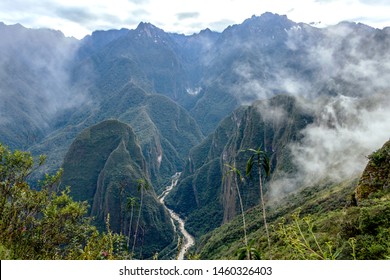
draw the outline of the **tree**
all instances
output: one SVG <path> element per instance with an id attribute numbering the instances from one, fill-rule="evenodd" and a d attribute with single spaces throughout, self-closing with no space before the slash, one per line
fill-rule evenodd
<path id="1" fill-rule="evenodd" d="M 243 203 L 240 190 L 238 185 L 237 176 L 240 178 L 240 182 L 241 180 L 242 182 L 243 178 L 240 171 L 235 167 L 235 164 L 231 165 L 227 164 L 224 165 L 228 168 L 228 172 L 227 170 L 226 175 L 233 174 L 234 185 L 235 185 L 237 192 L 239 200 L 241 213 L 243 225 L 244 236 L 244 240 L 245 248 L 248 248 L 248 243 L 246 229 L 246 225 L 245 216 L 244 212 Z M 247 254 L 248 260 L 250 254 L 249 250 L 247 250 Z"/>
<path id="2" fill-rule="evenodd" d="M 143 203 L 144 191 L 149 189 L 149 186 L 145 179 L 141 179 L 143 178 L 137 180 L 138 185 L 137 186 L 138 192 L 140 192 L 140 204 L 137 221 L 134 237 L 133 245 L 132 250 L 132 255 L 134 255 L 134 252 L 137 238 L 140 221 L 141 214 L 142 210 Z"/>
<path id="3" fill-rule="evenodd" d="M 62 169 L 53 175 L 46 174 L 43 180 L 39 182 L 39 190 L 30 188 L 27 182 L 28 177 L 34 170 L 44 164 L 45 157 L 41 155 L 36 166 L 30 153 L 17 150 L 13 152 L 6 147 L 0 144 L 0 258 L 15 259 L 98 259 L 104 257 L 103 253 L 108 250 L 104 248 L 112 248 L 106 234 L 100 234 L 91 223 L 91 219 L 87 215 L 88 203 L 72 201 L 69 187 L 59 193 L 58 188 L 62 174 Z M 110 235 L 111 240 L 117 240 L 119 235 Z M 118 256 L 110 254 L 111 259 Z"/>
<path id="4" fill-rule="evenodd" d="M 257 172 L 259 183 L 260 197 L 262 209 L 262 213 L 268 244 L 269 250 L 271 253 L 271 245 L 266 216 L 266 211 L 263 192 L 263 171 L 266 177 L 270 175 L 270 164 L 269 159 L 266 153 L 260 147 L 256 150 L 252 149 L 247 149 L 252 153 L 247 162 L 246 169 L 246 176 L 250 176 L 252 172 L 253 166 L 257 166 Z"/>
<path id="5" fill-rule="evenodd" d="M 62 169 L 54 175 L 46 174 L 43 180 L 39 182 L 40 190 L 32 190 L 27 182 L 28 176 L 37 168 L 44 164 L 45 156 L 40 156 L 38 165 L 34 166 L 34 161 L 30 153 L 17 150 L 13 152 L 4 146 L 0 144 L 0 193 L 1 197 L 0 208 L 0 244 L 7 249 L 9 258 L 32 259 L 50 259 L 67 258 L 84 245 L 84 241 L 88 238 L 94 229 L 86 215 L 87 211 L 86 203 L 73 201 L 69 195 L 69 187 L 58 194 L 57 190 L 62 174 Z"/>
<path id="6" fill-rule="evenodd" d="M 259 260 L 261 259 L 261 255 L 259 251 L 253 246 L 254 241 L 253 239 L 250 243 L 243 247 L 239 249 L 238 248 L 237 255 L 239 260 L 245 260 L 243 259 L 252 260 Z"/>
<path id="7" fill-rule="evenodd" d="M 126 185 L 126 183 L 127 182 L 123 181 L 119 183 L 119 204 L 120 212 L 119 210 L 120 218 L 120 234 L 124 234 L 124 230 L 125 231 L 123 228 L 124 222 L 123 200 L 124 193 Z"/>
<path id="8" fill-rule="evenodd" d="M 132 222 L 133 218 L 134 208 L 136 204 L 136 198 L 134 197 L 128 197 L 127 200 L 126 206 L 128 211 L 130 211 L 129 229 L 128 233 L 127 244 L 127 248 L 129 248 L 131 234 Z"/>

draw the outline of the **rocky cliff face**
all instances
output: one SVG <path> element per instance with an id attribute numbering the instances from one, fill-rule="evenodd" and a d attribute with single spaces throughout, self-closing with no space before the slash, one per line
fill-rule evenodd
<path id="1" fill-rule="evenodd" d="M 360 201 L 369 197 L 369 195 L 383 191 L 389 190 L 390 186 L 390 140 L 384 144 L 382 148 L 374 152 L 368 157 L 369 161 L 359 181 L 359 183 L 356 189 L 356 197 L 358 201 Z"/>
<path id="2" fill-rule="evenodd" d="M 66 155 L 63 165 L 64 171 L 64 185 L 71 185 L 71 194 L 75 200 L 86 201 L 91 205 L 90 214 L 96 218 L 95 223 L 99 228 L 104 229 L 106 217 L 110 214 L 110 226 L 113 231 L 127 235 L 131 232 L 130 238 L 133 240 L 137 225 L 135 217 L 130 224 L 130 216 L 137 217 L 140 210 L 141 216 L 136 243 L 137 251 L 143 251 L 144 256 L 150 256 L 155 253 L 155 250 L 160 251 L 171 243 L 173 239 L 173 229 L 168 214 L 158 200 L 154 191 L 151 187 L 141 192 L 138 188 L 140 178 L 148 183 L 150 179 L 147 173 L 146 163 L 136 136 L 130 126 L 115 120 L 108 120 L 86 129 L 75 139 Z M 127 203 L 129 198 L 137 199 L 138 206 L 131 210 Z M 141 195 L 143 202 L 142 210 L 140 208 Z"/>
<path id="3" fill-rule="evenodd" d="M 269 181 L 276 180 L 288 173 L 295 172 L 295 167 L 291 162 L 291 152 L 288 145 L 300 139 L 300 131 L 313 121 L 313 117 L 310 113 L 305 111 L 293 97 L 283 96 L 277 96 L 269 100 L 256 102 L 250 106 L 240 108 L 222 121 L 214 133 L 198 146 L 192 149 L 184 172 L 177 188 L 166 201 L 177 212 L 187 217 L 187 227 L 197 236 L 234 218 L 239 212 L 237 193 L 232 175 L 228 175 L 226 164 L 233 165 L 245 175 L 245 165 L 250 155 L 246 150 L 250 148 L 255 149 L 262 147 L 270 157 L 272 169 L 272 175 Z M 255 206 L 259 201 L 258 179 L 254 175 L 252 179 L 240 184 L 245 209 Z"/>

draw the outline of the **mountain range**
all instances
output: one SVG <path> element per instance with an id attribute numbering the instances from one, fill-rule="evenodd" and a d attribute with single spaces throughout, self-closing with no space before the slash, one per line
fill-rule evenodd
<path id="1" fill-rule="evenodd" d="M 195 252 L 204 258 L 227 258 L 233 252 L 220 244 L 221 240 L 237 249 L 242 242 L 240 234 L 225 228 L 237 226 L 241 214 L 240 199 L 247 214 L 253 240 L 262 248 L 263 228 L 256 211 L 261 203 L 257 176 L 247 177 L 239 187 L 228 168 L 232 166 L 244 173 L 251 149 L 261 149 L 269 156 L 271 171 L 264 183 L 265 195 L 272 222 L 296 209 L 299 203 L 312 206 L 318 200 L 310 190 L 316 190 L 322 195 L 329 214 L 348 202 L 368 161 L 367 157 L 382 146 L 389 139 L 390 123 L 390 59 L 389 54 L 390 28 L 377 29 L 358 23 L 344 22 L 324 28 L 294 22 L 279 14 L 265 13 L 228 27 L 222 33 L 206 29 L 192 35 L 168 33 L 149 23 L 140 23 L 136 29 L 96 31 L 81 40 L 65 37 L 61 32 L 48 29 L 28 29 L 18 24 L 10 26 L 0 23 L 0 112 L 0 142 L 14 149 L 30 150 L 34 155 L 47 154 L 47 162 L 31 176 L 31 181 L 39 180 L 46 173 L 52 173 L 60 167 L 64 170 L 62 187 L 69 185 L 74 199 L 88 202 L 97 226 L 104 231 L 105 219 L 110 213 L 111 228 L 118 233 L 137 230 L 135 224 L 129 224 L 129 209 L 125 209 L 125 199 L 135 197 L 144 203 L 141 225 L 142 237 L 134 243 L 141 257 L 150 258 L 157 252 L 170 251 L 177 241 L 168 213 L 157 198 L 171 182 L 171 176 L 181 171 L 178 184 L 165 199 L 165 204 L 186 220 L 186 228 L 197 240 Z M 140 179 L 152 187 L 143 194 L 136 189 Z M 362 191 L 361 182 L 356 199 L 367 198 L 372 191 Z M 381 172 L 381 178 L 388 176 L 389 172 L 386 166 Z M 379 188 L 387 188 L 382 179 Z M 307 210 L 301 213 L 323 213 Z M 333 190 L 341 195 L 328 195 Z M 368 253 L 361 258 L 371 258 Z M 341 256 L 348 259 L 348 252 Z"/>

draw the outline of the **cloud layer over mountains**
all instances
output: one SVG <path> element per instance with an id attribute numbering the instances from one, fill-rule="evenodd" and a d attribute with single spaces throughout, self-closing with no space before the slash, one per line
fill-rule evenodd
<path id="1" fill-rule="evenodd" d="M 375 30 L 367 26 L 348 23 L 341 23 L 335 26 L 324 29 L 318 29 L 305 25 L 296 25 L 286 31 L 288 35 L 285 45 L 292 55 L 300 56 L 303 61 L 299 62 L 305 68 L 277 67 L 269 74 L 273 77 L 269 80 L 253 75 L 258 68 L 252 67 L 247 62 L 237 65 L 236 70 L 241 82 L 237 84 L 236 88 L 262 99 L 268 98 L 276 93 L 283 93 L 293 95 L 301 102 L 301 106 L 315 116 L 316 122 L 311 124 L 302 132 L 303 138 L 300 143 L 291 144 L 291 150 L 294 157 L 294 162 L 299 168 L 298 174 L 288 175 L 274 183 L 274 192 L 278 193 L 279 188 L 294 189 L 297 185 L 315 183 L 325 178 L 337 181 L 357 175 L 364 169 L 368 155 L 382 146 L 390 138 L 390 55 L 387 50 L 389 43 L 389 29 Z M 269 112 L 270 117 L 283 118 L 287 121 L 288 116 L 282 112 L 274 112 L 275 108 L 262 108 L 262 112 Z"/>
<path id="2" fill-rule="evenodd" d="M 157 28 L 150 30 L 153 36 L 161 36 L 160 41 L 155 38 L 145 38 L 143 49 L 146 54 L 149 46 L 157 58 L 164 54 L 172 55 L 176 68 L 172 70 L 165 66 L 160 70 L 157 59 L 151 67 L 135 60 L 137 54 L 122 49 L 133 47 L 125 40 L 139 36 L 126 30 L 102 32 L 80 41 L 64 37 L 61 33 L 48 30 L 29 30 L 19 26 L 0 26 L 3 38 L 8 38 L 0 42 L 0 96 L 3 101 L 0 105 L 0 125 L 9 135 L 7 142 L 16 137 L 33 138 L 23 144 L 27 146 L 42 137 L 56 114 L 70 108 L 76 108 L 96 99 L 87 97 L 96 93 L 89 90 L 93 86 L 95 74 L 108 65 L 98 64 L 105 61 L 120 66 L 124 63 L 138 68 L 126 69 L 132 76 L 128 79 L 141 79 L 138 84 L 145 84 L 145 77 L 154 78 L 147 84 L 188 85 L 187 90 L 177 88 L 177 100 L 191 112 L 198 122 L 217 124 L 231 109 L 221 108 L 227 104 L 249 104 L 258 99 L 266 99 L 278 94 L 290 94 L 301 100 L 301 106 L 316 116 L 316 122 L 304 129 L 302 142 L 290 146 L 304 179 L 326 176 L 336 178 L 348 177 L 362 170 L 368 154 L 379 147 L 389 138 L 390 124 L 390 56 L 388 49 L 390 42 L 390 28 L 379 30 L 363 25 L 344 22 L 321 30 L 305 24 L 297 24 L 282 16 L 267 13 L 247 20 L 240 25 L 230 26 L 222 33 L 213 33 L 208 30 L 192 36 L 165 33 Z M 83 58 L 94 62 L 95 68 L 82 67 L 89 72 L 76 71 L 82 61 L 75 60 L 79 46 L 95 46 L 91 50 L 101 53 L 85 53 Z M 110 75 L 95 85 L 109 86 L 118 82 L 110 79 L 124 73 L 118 67 L 101 71 Z M 280 121 L 289 117 L 283 111 L 273 112 L 274 108 L 261 108 Z M 221 115 L 209 115 L 210 110 L 195 107 L 208 104 Z M 19 125 L 16 130 L 24 130 L 24 135 L 17 135 L 18 131 L 11 130 L 10 121 Z M 154 77 L 174 77 L 174 81 L 158 81 Z M 186 72 L 181 81 L 175 71 Z M 117 49 L 124 51 L 118 58 L 114 54 Z M 145 69 L 153 69 L 156 73 L 147 73 Z M 29 135 L 29 130 L 36 131 L 33 135 Z M 154 27 L 146 24 L 143 28 Z M 76 73 L 84 73 L 75 77 Z M 74 77 L 78 84 L 74 84 Z"/>
<path id="3" fill-rule="evenodd" d="M 365 26 L 356 26 L 345 23 L 328 29 L 324 33 L 325 37 L 312 47 L 306 46 L 308 53 L 308 64 L 313 66 L 317 69 L 314 81 L 310 84 L 306 81 L 300 90 L 308 86 L 310 96 L 316 92 L 319 98 L 323 92 L 322 88 L 315 88 L 320 84 L 327 85 L 333 96 L 321 102 L 316 99 L 311 106 L 316 116 L 317 122 L 306 128 L 303 132 L 304 138 L 300 145 L 292 147 L 296 160 L 306 177 L 320 179 L 326 177 L 338 180 L 355 175 L 362 171 L 367 161 L 367 156 L 375 150 L 379 149 L 390 136 L 390 83 L 390 56 L 386 50 L 389 42 L 389 38 L 384 39 L 380 38 L 379 31 L 375 31 Z"/>

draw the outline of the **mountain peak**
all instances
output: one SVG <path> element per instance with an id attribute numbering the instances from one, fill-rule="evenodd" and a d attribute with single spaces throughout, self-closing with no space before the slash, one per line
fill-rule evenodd
<path id="1" fill-rule="evenodd" d="M 202 30 L 198 33 L 201 34 L 210 34 L 214 32 L 212 31 L 208 28 Z"/>
<path id="2" fill-rule="evenodd" d="M 140 22 L 135 31 L 138 35 L 140 37 L 153 38 L 156 44 L 159 40 L 157 39 L 160 39 L 166 36 L 166 35 L 165 31 L 161 29 L 150 23 L 146 22 Z"/>
<path id="3" fill-rule="evenodd" d="M 224 30 L 222 37 L 222 40 L 227 41 L 231 41 L 231 35 L 242 40 L 258 40 L 264 46 L 269 46 L 270 43 L 281 42 L 285 40 L 287 30 L 296 25 L 296 23 L 290 20 L 284 15 L 275 14 L 268 12 L 258 16 L 254 15 L 250 18 L 247 19 L 241 24 L 231 26 Z"/>
<path id="4" fill-rule="evenodd" d="M 253 15 L 251 18 L 247 19 L 242 23 L 245 25 L 249 25 L 247 24 L 254 25 L 259 25 L 276 24 L 280 25 L 280 24 L 284 25 L 287 23 L 291 24 L 291 22 L 287 17 L 286 15 L 280 15 L 275 13 L 275 14 L 270 12 L 266 12 L 259 16 Z"/>
<path id="5" fill-rule="evenodd" d="M 362 23 L 353 22 L 349 21 L 342 21 L 335 25 L 328 28 L 332 28 L 334 29 L 341 28 L 345 28 L 355 31 L 366 32 L 370 32 L 374 30 L 374 28 L 370 26 L 366 25 Z"/>
<path id="6" fill-rule="evenodd" d="M 275 19 L 279 19 L 284 18 L 282 19 L 287 19 L 287 16 L 285 15 L 280 15 L 276 13 L 266 12 L 264 13 L 260 16 L 260 18 L 268 20 Z M 251 16 L 254 17 L 256 16 Z"/>
<path id="7" fill-rule="evenodd" d="M 150 31 L 159 32 L 164 31 L 160 29 L 154 25 L 148 22 L 140 22 L 136 29 L 136 31 L 140 32 L 145 31 Z"/>
<path id="8" fill-rule="evenodd" d="M 218 37 L 220 33 L 213 31 L 208 28 L 201 30 L 199 33 L 195 34 L 192 35 L 196 37 L 198 38 L 200 37 L 207 38 Z"/>

